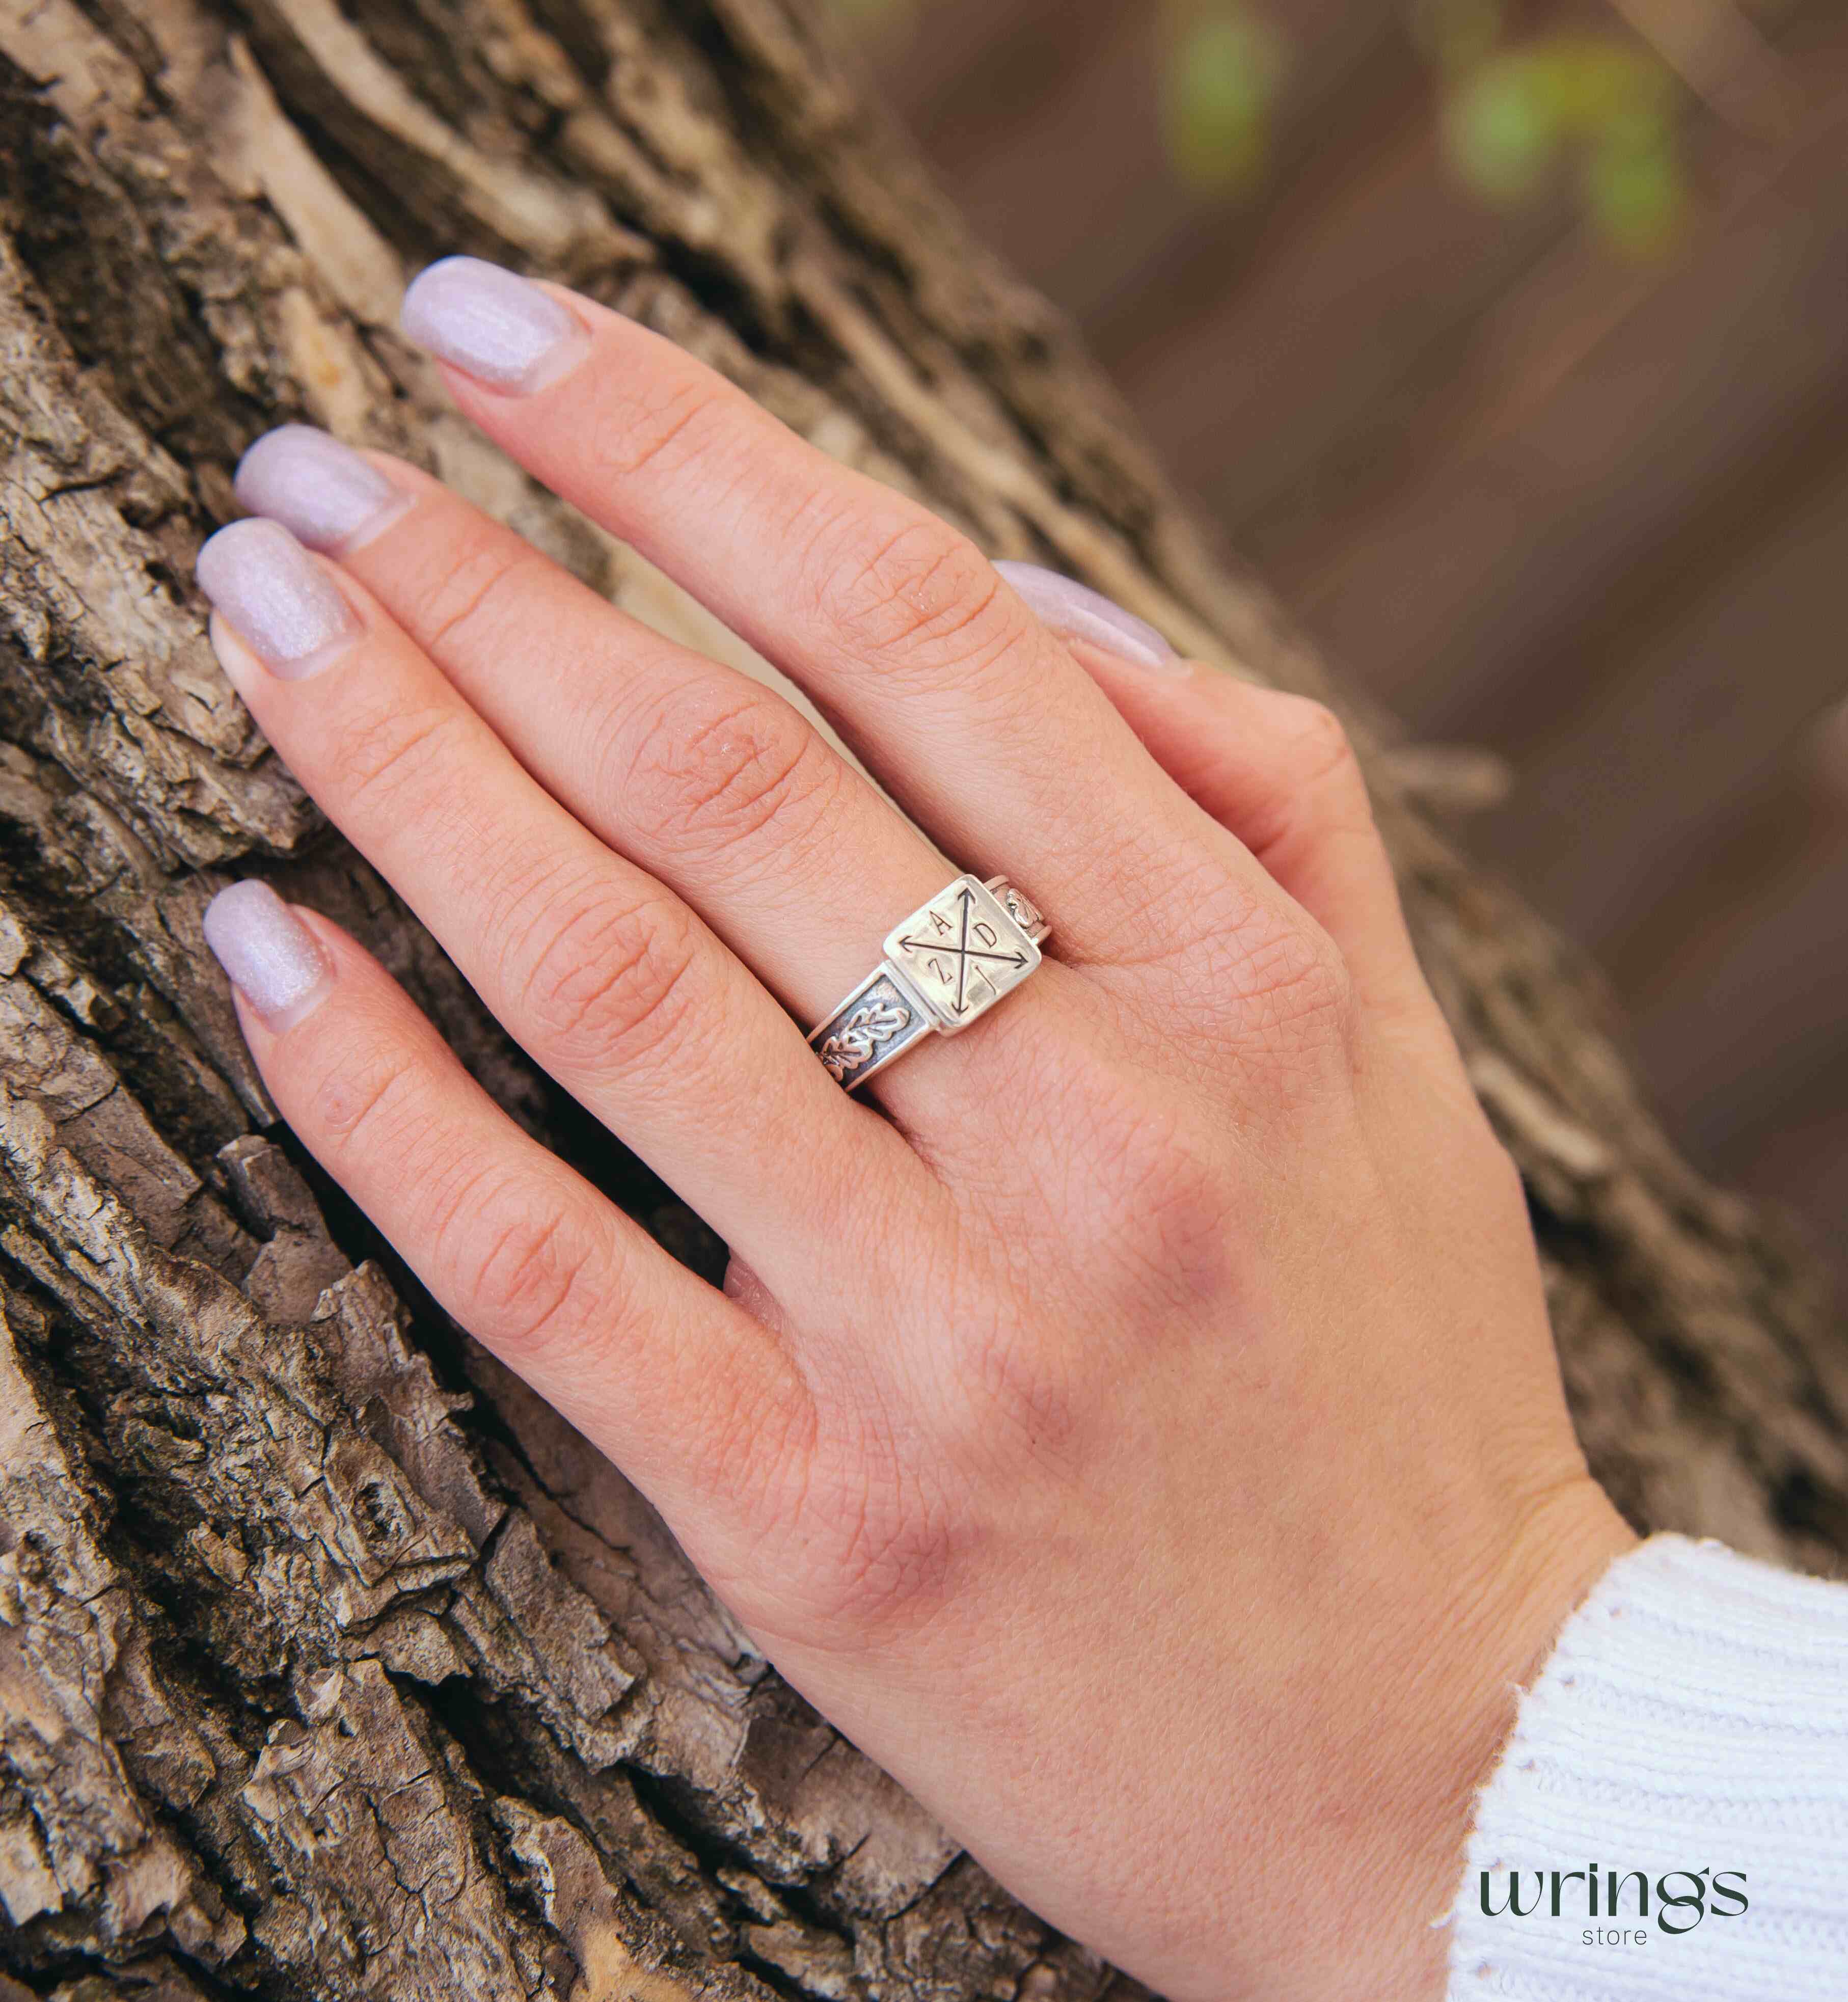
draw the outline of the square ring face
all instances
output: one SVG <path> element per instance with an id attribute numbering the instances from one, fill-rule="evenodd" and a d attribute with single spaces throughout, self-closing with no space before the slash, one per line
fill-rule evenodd
<path id="1" fill-rule="evenodd" d="M 943 1034 L 953 1034 L 966 1027 L 1029 976 L 1041 963 L 1041 950 L 981 881 L 964 875 L 894 930 L 884 943 L 884 957 L 924 1004 Z"/>

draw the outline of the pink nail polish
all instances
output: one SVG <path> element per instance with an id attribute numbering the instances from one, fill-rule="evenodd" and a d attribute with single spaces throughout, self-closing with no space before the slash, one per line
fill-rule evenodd
<path id="1" fill-rule="evenodd" d="M 410 284 L 399 311 L 402 330 L 415 344 L 488 386 L 516 393 L 529 393 L 557 379 L 588 345 L 588 335 L 577 316 L 540 288 L 503 267 L 468 256 L 452 256 L 429 267 Z"/>
<path id="2" fill-rule="evenodd" d="M 1175 649 L 1156 629 L 1078 581 L 1040 566 L 1002 560 L 994 567 L 1045 625 L 1065 639 L 1080 640 L 1146 668 L 1173 672 L 1187 671 Z"/>
<path id="3" fill-rule="evenodd" d="M 227 975 L 270 1030 L 279 1031 L 293 1026 L 313 1011 L 332 986 L 333 963 L 312 933 L 267 884 L 249 878 L 233 884 L 215 896 L 203 916 L 203 928 L 207 944 Z"/>
<path id="4" fill-rule="evenodd" d="M 303 425 L 285 425 L 258 439 L 243 455 L 235 478 L 236 497 L 249 513 L 279 522 L 309 549 L 324 551 L 358 546 L 380 532 L 409 507 L 412 499 L 353 449 L 324 432 Z"/>
<path id="5" fill-rule="evenodd" d="M 273 672 L 285 680 L 305 678 L 330 663 L 336 650 L 360 634 L 360 623 L 330 577 L 284 526 L 274 521 L 253 519 L 235 522 L 212 535 L 199 553 L 195 570 L 200 584 L 218 610 Z"/>

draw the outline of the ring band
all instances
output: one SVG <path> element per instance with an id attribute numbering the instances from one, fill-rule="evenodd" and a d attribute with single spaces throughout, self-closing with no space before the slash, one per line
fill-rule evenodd
<path id="1" fill-rule="evenodd" d="M 1002 876 L 985 881 L 964 874 L 894 929 L 884 941 L 882 962 L 811 1034 L 807 1040 L 831 1074 L 848 1091 L 856 1090 L 927 1034 L 958 1034 L 1037 970 L 1050 926 L 1037 908 Z"/>

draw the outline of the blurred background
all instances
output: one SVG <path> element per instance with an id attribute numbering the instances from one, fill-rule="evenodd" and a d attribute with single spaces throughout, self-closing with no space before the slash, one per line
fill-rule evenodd
<path id="1" fill-rule="evenodd" d="M 1597 958 L 1627 1013 L 1637 1061 L 1692 1157 L 1720 1178 L 1793 1206 L 1848 1275 L 1848 5 L 1782 0 L 832 0 L 866 62 L 978 232 L 1074 318 L 1184 486 L 1286 600 L 1341 672 L 1396 709 L 1421 737 L 1484 749 L 1468 843 Z"/>

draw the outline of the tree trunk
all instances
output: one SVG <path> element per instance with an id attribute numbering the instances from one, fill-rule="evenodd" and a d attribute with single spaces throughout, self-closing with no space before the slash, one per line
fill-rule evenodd
<path id="1" fill-rule="evenodd" d="M 433 372 L 393 330 L 403 277 L 432 256 L 463 249 L 576 284 L 698 351 L 828 450 L 922 497 L 991 549 L 1079 573 L 1201 655 L 1288 686 L 1322 690 L 1321 671 L 1259 588 L 1215 560 L 1063 324 L 975 248 L 791 0 L 372 0 L 343 16 L 330 0 L 2 0 L 0 14 L 0 395 L 7 420 L 0 687 L 0 1996 L 330 1998 L 1021 1998 L 1068 2002 L 1138 1991 L 1012 1904 L 906 1798 L 777 1681 L 623 1479 L 443 1317 L 275 1123 L 199 933 L 203 905 L 230 877 L 258 870 L 354 930 L 408 985 L 500 1100 L 713 1277 L 723 1247 L 525 1063 L 379 878 L 331 833 L 260 741 L 211 657 L 190 563 L 202 535 L 232 514 L 230 470 L 259 431 L 295 417 L 419 459 L 652 623 L 735 659 L 742 650 L 657 574 L 548 497 L 447 412 Z M 1572 1402 L 1595 1467 L 1630 1516 L 1827 1570 L 1848 1547 L 1848 1363 L 1817 1268 L 1763 1216 L 1702 1184 L 1640 1105 L 1584 972 L 1531 916 L 1459 861 L 1426 817 L 1439 764 L 1355 715 L 1427 966 L 1529 1187 Z"/>

